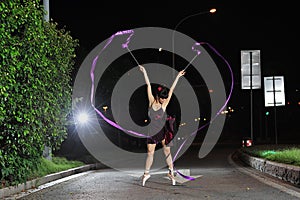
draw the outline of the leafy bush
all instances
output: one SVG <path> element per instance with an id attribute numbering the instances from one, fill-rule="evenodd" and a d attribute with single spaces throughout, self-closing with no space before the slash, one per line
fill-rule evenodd
<path id="1" fill-rule="evenodd" d="M 53 150 L 58 148 L 67 135 L 66 123 L 71 107 L 71 72 L 74 64 L 75 52 L 78 42 L 71 37 L 69 32 L 63 29 L 59 30 L 56 23 L 44 21 L 43 17 L 45 12 L 39 0 L 2 0 L 0 3 L 0 48 L 0 102 L 0 165 L 1 171 L 0 176 L 0 180 L 10 185 L 14 185 L 26 181 L 27 175 L 29 171 L 37 166 L 42 154 L 45 145 L 51 146 Z"/>
<path id="2" fill-rule="evenodd" d="M 298 145 L 257 145 L 259 146 L 254 146 L 243 148 L 241 148 L 241 152 L 242 151 L 252 156 L 253 156 L 266 159 L 271 161 L 299 166 L 300 166 L 300 146 Z"/>

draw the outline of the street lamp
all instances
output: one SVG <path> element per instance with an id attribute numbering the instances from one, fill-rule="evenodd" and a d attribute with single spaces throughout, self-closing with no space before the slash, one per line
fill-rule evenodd
<path id="1" fill-rule="evenodd" d="M 108 108 L 108 106 L 104 106 L 102 107 L 105 113 L 106 113 L 106 111 Z"/>
<path id="2" fill-rule="evenodd" d="M 216 8 L 212 8 L 212 9 L 204 11 L 190 15 L 184 18 L 180 21 L 179 22 L 175 27 L 172 35 L 172 43 L 173 59 L 173 64 L 172 62 L 173 66 L 172 66 L 174 70 L 175 67 L 175 57 L 174 53 L 175 49 L 174 40 L 174 36 L 175 32 L 180 24 L 181 24 L 186 20 L 192 17 L 199 15 L 211 13 L 212 14 L 216 12 Z M 175 76 L 175 72 L 173 69 L 173 77 Z"/>
<path id="3" fill-rule="evenodd" d="M 87 122 L 89 118 L 87 114 L 83 112 L 84 113 L 80 113 L 77 117 L 78 122 L 82 123 L 86 123 Z"/>

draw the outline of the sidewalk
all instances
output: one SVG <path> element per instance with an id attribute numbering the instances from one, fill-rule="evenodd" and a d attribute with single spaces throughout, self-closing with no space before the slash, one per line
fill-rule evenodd
<path id="1" fill-rule="evenodd" d="M 7 187 L 0 189 L 0 198 L 3 199 L 12 195 L 17 194 L 26 190 L 36 188 L 43 184 L 63 178 L 69 176 L 83 172 L 89 171 L 90 170 L 94 170 L 107 168 L 106 166 L 100 163 L 96 163 L 94 164 L 90 164 L 75 168 L 74 168 L 60 172 L 55 173 L 47 175 L 47 176 L 28 181 L 26 183 L 20 184 L 17 186 L 13 186 Z"/>

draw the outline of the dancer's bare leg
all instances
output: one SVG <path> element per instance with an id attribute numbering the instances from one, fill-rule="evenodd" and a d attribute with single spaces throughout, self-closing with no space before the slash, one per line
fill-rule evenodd
<path id="1" fill-rule="evenodd" d="M 169 168 L 169 173 L 168 175 L 171 180 L 172 180 L 172 184 L 175 185 L 176 183 L 176 182 L 174 178 L 173 162 L 172 156 L 171 153 L 171 148 L 165 144 L 165 140 L 162 141 L 162 142 L 164 153 L 166 157 L 166 162 Z"/>
<path id="2" fill-rule="evenodd" d="M 170 170 L 173 170 L 173 162 L 171 152 L 171 148 L 168 146 L 166 146 L 165 141 L 164 139 L 162 142 L 164 153 L 166 157 L 166 162 Z"/>
<path id="3" fill-rule="evenodd" d="M 149 173 L 150 171 L 150 169 L 153 163 L 154 155 L 156 144 L 147 144 L 147 155 L 145 167 L 145 173 Z"/>
<path id="4" fill-rule="evenodd" d="M 147 156 L 145 165 L 145 169 L 144 174 L 142 180 L 142 185 L 144 186 L 146 181 L 150 178 L 150 170 L 153 163 L 154 155 L 156 144 L 147 144 Z"/>

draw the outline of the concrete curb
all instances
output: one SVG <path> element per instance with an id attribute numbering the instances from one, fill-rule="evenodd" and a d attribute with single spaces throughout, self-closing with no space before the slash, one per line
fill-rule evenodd
<path id="1" fill-rule="evenodd" d="M 32 180 L 28 181 L 25 183 L 14 186 L 7 187 L 0 189 L 0 198 L 3 199 L 10 196 L 21 192 L 30 189 L 37 188 L 37 187 L 46 183 L 60 179 L 68 176 L 87 171 L 108 168 L 101 163 L 96 163 L 94 164 L 90 164 L 75 168 L 56 173 L 50 174 L 46 176 Z"/>
<path id="2" fill-rule="evenodd" d="M 241 150 L 236 151 L 238 158 L 246 164 L 264 173 L 268 174 L 272 176 L 291 183 L 298 187 L 300 186 L 300 167 L 296 166 L 269 161 L 265 159 L 254 157 L 242 152 Z"/>

